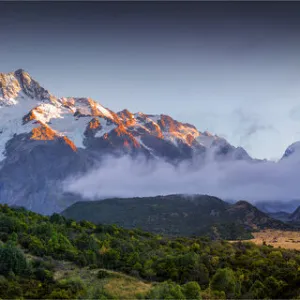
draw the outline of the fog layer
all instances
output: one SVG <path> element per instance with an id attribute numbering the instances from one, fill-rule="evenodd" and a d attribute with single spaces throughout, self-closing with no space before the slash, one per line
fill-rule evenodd
<path id="1" fill-rule="evenodd" d="M 203 163 L 195 162 L 183 162 L 176 167 L 164 161 L 160 160 L 150 162 L 140 157 L 134 160 L 129 157 L 115 158 L 107 157 L 99 168 L 93 170 L 82 177 L 69 179 L 65 184 L 65 189 L 70 192 L 77 193 L 88 199 L 100 199 L 112 197 L 136 197 L 172 194 L 208 194 L 229 200 L 246 200 L 253 203 L 261 201 L 280 201 L 300 198 L 299 180 L 300 170 L 297 166 L 297 160 L 293 154 L 291 157 L 277 162 L 264 161 L 260 162 L 238 161 L 227 161 L 219 162 L 210 160 Z"/>

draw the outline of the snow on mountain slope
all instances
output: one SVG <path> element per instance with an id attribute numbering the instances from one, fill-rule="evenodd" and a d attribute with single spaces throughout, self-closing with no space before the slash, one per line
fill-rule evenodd
<path id="1" fill-rule="evenodd" d="M 44 213 L 51 213 L 65 208 L 69 203 L 61 202 L 62 184 L 67 178 L 81 175 L 100 165 L 107 154 L 117 156 L 128 155 L 134 158 L 142 154 L 148 159 L 157 159 L 160 163 L 162 159 L 176 166 L 182 161 L 187 160 L 189 165 L 197 166 L 206 161 L 230 161 L 239 160 L 257 163 L 261 161 L 252 159 L 243 148 L 233 146 L 225 139 L 207 132 L 201 132 L 193 125 L 177 121 L 168 115 L 160 114 L 155 115 L 145 114 L 141 112 L 133 113 L 126 109 L 116 113 L 91 98 L 77 97 L 67 97 L 57 98 L 45 89 L 24 70 L 19 70 L 6 74 L 0 72 L 0 202 L 21 205 L 33 210 Z M 285 152 L 284 157 L 299 157 L 295 154 L 300 152 L 300 141 L 291 145 Z"/>
<path id="2" fill-rule="evenodd" d="M 34 127 L 32 123 L 25 124 L 24 126 L 23 121 L 24 111 L 32 109 L 35 104 L 31 103 L 27 103 L 21 107 L 17 103 L 12 106 L 0 106 L 0 161 L 5 158 L 4 152 L 6 143 L 16 135 L 24 133 L 30 133 Z"/>
<path id="3" fill-rule="evenodd" d="M 126 109 L 116 113 L 90 98 L 78 97 L 67 97 L 57 98 L 44 88 L 26 72 L 22 69 L 6 74 L 0 72 L 0 201 L 23 206 L 42 213 L 51 213 L 62 209 L 69 204 L 58 201 L 62 192 L 61 184 L 65 179 L 88 171 L 101 163 L 106 154 L 119 156 L 125 154 L 134 157 L 142 155 L 150 159 L 156 159 L 161 158 L 173 164 L 196 157 L 204 157 L 209 153 L 219 159 L 251 159 L 244 149 L 232 146 L 224 139 L 206 132 L 200 132 L 193 125 L 177 121 L 165 114 L 149 115 L 139 112 L 134 114 Z"/>
<path id="4" fill-rule="evenodd" d="M 1 127 L 0 160 L 4 159 L 5 146 L 8 140 L 14 136 L 23 133 L 31 133 L 38 128 L 48 128 L 54 132 L 56 137 L 64 137 L 71 141 L 77 148 L 102 148 L 108 151 L 123 148 L 127 151 L 136 151 L 136 149 L 142 149 L 149 154 L 156 156 L 170 157 L 176 159 L 192 157 L 195 151 L 217 147 L 228 147 L 228 143 L 217 136 L 207 132 L 201 133 L 192 125 L 179 122 L 166 115 L 149 115 L 141 113 L 132 113 L 126 110 L 116 113 L 104 107 L 99 103 L 89 98 L 55 98 L 26 72 L 20 69 L 15 72 L 0 75 L 0 87 Z M 230 151 L 234 153 L 237 148 L 230 145 Z M 31 138 L 35 140 L 36 134 L 32 134 Z M 43 139 L 48 140 L 45 134 Z"/>
<path id="5" fill-rule="evenodd" d="M 39 85 L 39 83 L 33 79 L 31 77 L 28 73 L 21 69 L 17 70 L 17 71 L 5 74 L 6 73 L 0 73 L 0 106 L 7 106 L 14 105 L 20 101 L 25 102 L 31 99 L 35 99 L 37 101 L 46 101 L 54 103 L 58 100 L 49 93 L 49 92 Z"/>

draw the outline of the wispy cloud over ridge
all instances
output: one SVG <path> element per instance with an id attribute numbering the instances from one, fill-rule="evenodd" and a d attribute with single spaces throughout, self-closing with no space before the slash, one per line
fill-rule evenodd
<path id="1" fill-rule="evenodd" d="M 277 162 L 263 161 L 259 162 L 237 161 L 225 161 L 219 162 L 210 160 L 200 163 L 195 161 L 191 163 L 184 162 L 175 167 L 170 164 L 160 160 L 149 162 L 140 157 L 134 160 L 129 157 L 114 158 L 109 156 L 104 160 L 102 166 L 79 178 L 68 180 L 65 184 L 66 191 L 77 193 L 88 199 L 100 199 L 114 197 L 136 197 L 172 194 L 210 194 L 224 199 L 237 200 L 244 199 L 253 203 L 261 201 L 281 201 L 300 198 L 299 182 L 300 170 L 297 166 L 300 161 L 296 154 Z"/>

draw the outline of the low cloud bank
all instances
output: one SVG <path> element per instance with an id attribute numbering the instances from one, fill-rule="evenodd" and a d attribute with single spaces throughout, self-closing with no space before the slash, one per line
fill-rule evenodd
<path id="1" fill-rule="evenodd" d="M 163 161 L 150 162 L 140 158 L 134 160 L 128 157 L 117 158 L 107 157 L 100 167 L 79 178 L 68 180 L 65 184 L 66 191 L 76 193 L 88 199 L 100 199 L 112 197 L 136 197 L 172 194 L 207 194 L 226 199 L 238 200 L 243 199 L 253 203 L 263 201 L 281 201 L 293 199 L 300 199 L 300 190 L 299 186 L 300 170 L 298 166 L 298 161 L 293 158 L 286 159 L 277 163 L 268 161 L 260 162 L 235 161 L 219 162 L 214 161 L 183 163 L 176 167 Z"/>

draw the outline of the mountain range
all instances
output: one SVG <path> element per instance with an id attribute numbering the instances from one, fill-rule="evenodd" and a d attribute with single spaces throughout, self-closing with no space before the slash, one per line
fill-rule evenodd
<path id="1" fill-rule="evenodd" d="M 70 97 L 56 97 L 43 87 L 24 70 L 20 69 L 10 73 L 0 73 L 0 202 L 14 205 L 23 206 L 37 212 L 47 214 L 60 211 L 67 207 L 68 203 L 60 202 L 63 191 L 63 182 L 71 176 L 77 176 L 100 164 L 106 155 L 120 156 L 128 155 L 134 158 L 141 155 L 150 160 L 162 159 L 175 165 L 186 160 L 191 160 L 196 157 L 201 160 L 209 157 L 215 160 L 243 160 L 256 163 L 261 161 L 250 157 L 246 150 L 241 147 L 235 147 L 223 138 L 205 131 L 201 132 L 193 125 L 177 121 L 165 114 L 151 115 L 139 112 L 133 113 L 125 109 L 116 113 L 90 98 Z M 295 143 L 287 149 L 283 157 L 288 157 L 293 153 L 299 144 Z"/>

